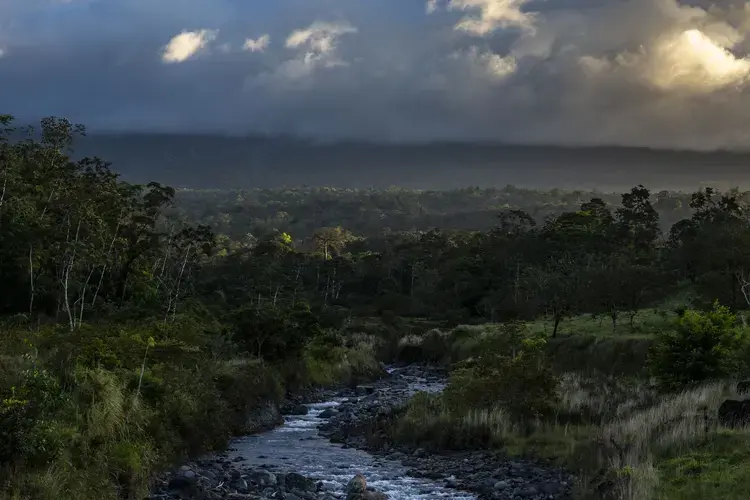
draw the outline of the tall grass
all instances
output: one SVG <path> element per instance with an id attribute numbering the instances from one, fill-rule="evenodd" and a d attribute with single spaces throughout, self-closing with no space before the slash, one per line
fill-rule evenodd
<path id="1" fill-rule="evenodd" d="M 519 422 L 502 409 L 451 411 L 439 395 L 417 394 L 408 404 L 392 430 L 392 437 L 399 443 L 427 449 L 489 449 L 502 450 L 511 455 L 550 459 L 570 469 L 578 475 L 577 497 L 586 499 L 637 500 L 655 499 L 662 486 L 659 468 L 665 461 L 703 445 L 709 445 L 725 432 L 718 428 L 716 417 L 718 408 L 723 401 L 736 396 L 730 383 L 715 383 L 669 396 L 661 395 L 646 382 L 611 379 L 588 379 L 576 374 L 564 374 L 559 385 L 559 399 L 554 416 L 548 419 Z"/>
<path id="2" fill-rule="evenodd" d="M 215 336 L 200 322 L 184 322 L 165 332 L 163 324 L 136 323 L 111 325 L 85 325 L 73 334 L 55 327 L 4 330 L 4 341 L 0 346 L 0 500 L 116 500 L 144 498 L 151 475 L 179 461 L 224 446 L 232 436 L 273 424 L 264 411 L 280 401 L 293 381 L 303 387 L 318 383 L 333 383 L 372 375 L 380 369 L 373 356 L 378 344 L 368 335 L 355 336 L 346 343 L 310 345 L 304 351 L 300 359 L 273 365 L 256 358 L 238 357 L 222 347 L 222 353 L 215 351 Z M 155 337 L 155 347 L 147 351 L 143 348 L 149 338 Z"/>

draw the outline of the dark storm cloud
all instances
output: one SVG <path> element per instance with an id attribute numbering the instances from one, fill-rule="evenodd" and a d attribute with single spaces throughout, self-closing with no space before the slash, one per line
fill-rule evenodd
<path id="1" fill-rule="evenodd" d="M 325 137 L 363 137 L 388 140 L 469 139 L 567 143 L 608 143 L 699 148 L 750 147 L 750 39 L 750 1 L 588 0 L 338 0 L 5 0 L 0 6 L 0 110 L 27 120 L 50 114 L 64 115 L 98 129 L 197 130 L 241 133 L 253 131 L 297 133 Z"/>

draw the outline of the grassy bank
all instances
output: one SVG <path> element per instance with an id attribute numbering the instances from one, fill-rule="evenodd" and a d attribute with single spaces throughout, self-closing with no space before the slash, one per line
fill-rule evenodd
<path id="1" fill-rule="evenodd" d="M 723 400 L 740 398 L 731 379 L 747 374 L 747 328 L 739 318 L 719 307 L 704 313 L 688 312 L 683 317 L 660 315 L 661 325 L 653 321 L 658 315 L 648 314 L 654 330 L 626 331 L 619 335 L 585 328 L 579 336 L 567 330 L 554 339 L 547 338 L 539 324 L 517 323 L 458 327 L 446 331 L 432 330 L 421 336 L 405 337 L 401 343 L 401 356 L 416 356 L 452 365 L 450 384 L 442 395 L 417 394 L 391 427 L 391 439 L 398 444 L 434 450 L 493 449 L 512 455 L 548 460 L 565 466 L 577 474 L 576 498 L 631 500 L 665 499 L 740 498 L 744 496 L 750 455 L 744 451 L 750 436 L 749 430 L 721 428 L 716 415 Z M 575 322 L 591 327 L 592 318 L 577 318 Z M 685 372 L 695 376 L 685 380 Z"/>
<path id="2" fill-rule="evenodd" d="M 716 413 L 721 402 L 736 395 L 728 384 L 712 384 L 664 398 L 645 387 L 617 388 L 613 385 L 595 383 L 570 375 L 565 378 L 551 418 L 520 422 L 510 413 L 501 409 L 474 409 L 458 413 L 452 410 L 443 398 L 421 394 L 412 400 L 391 434 L 395 441 L 433 450 L 456 450 L 484 448 L 502 450 L 509 455 L 545 459 L 564 466 L 577 473 L 576 497 L 584 499 L 641 499 L 657 498 L 665 500 L 715 498 L 743 498 L 750 456 L 746 450 L 750 435 L 749 431 L 721 429 L 716 423 Z"/>
<path id="3" fill-rule="evenodd" d="M 73 333 L 61 326 L 31 326 L 17 322 L 4 325 L 0 354 L 0 499 L 63 500 L 142 498 L 148 489 L 149 478 L 157 471 L 192 456 L 224 446 L 230 437 L 278 423 L 274 408 L 288 389 L 302 390 L 310 386 L 363 380 L 377 372 L 378 366 L 374 359 L 375 341 L 367 336 L 340 342 L 334 335 L 307 344 L 300 356 L 273 363 L 250 356 L 237 356 L 235 345 L 223 335 L 221 326 L 195 317 L 177 318 L 175 322 L 145 321 L 83 325 Z"/>
<path id="4" fill-rule="evenodd" d="M 556 338 L 549 338 L 549 323 L 542 320 L 523 324 L 530 334 L 544 336 L 546 340 L 545 347 L 549 361 L 557 373 L 580 372 L 605 376 L 638 376 L 643 374 L 649 350 L 653 343 L 655 333 L 663 328 L 670 328 L 676 317 L 673 313 L 663 316 L 651 311 L 645 311 L 634 318 L 633 325 L 623 325 L 620 332 L 613 333 L 609 323 L 589 315 L 573 318 L 564 324 Z M 404 332 L 392 350 L 392 357 L 403 363 L 424 362 L 450 366 L 475 356 L 480 353 L 493 338 L 504 335 L 506 324 L 483 324 L 479 325 L 462 325 L 451 328 L 439 327 L 425 328 L 419 333 Z"/>

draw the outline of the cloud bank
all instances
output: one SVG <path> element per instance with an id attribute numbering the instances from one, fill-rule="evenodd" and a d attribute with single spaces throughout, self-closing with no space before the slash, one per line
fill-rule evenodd
<path id="1" fill-rule="evenodd" d="M 566 144 L 613 144 L 700 149 L 750 147 L 750 1 L 742 0 L 268 0 L 237 2 L 232 0 L 6 0 L 0 4 L 0 108 L 24 120 L 51 114 L 63 115 L 99 130 L 194 131 L 229 133 L 292 133 L 328 139 L 359 138 L 394 141 L 471 140 Z"/>

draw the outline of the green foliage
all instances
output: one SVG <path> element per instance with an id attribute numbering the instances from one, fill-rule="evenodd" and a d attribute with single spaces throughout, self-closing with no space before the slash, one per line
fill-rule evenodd
<path id="1" fill-rule="evenodd" d="M 451 379 L 444 396 L 448 407 L 457 411 L 463 407 L 486 410 L 502 408 L 513 418 L 519 421 L 525 421 L 549 416 L 555 407 L 557 380 L 551 370 L 538 353 L 522 351 L 514 356 L 491 359 L 485 358 L 472 364 L 472 366 L 458 369 L 451 374 Z"/>
<path id="2" fill-rule="evenodd" d="M 256 360 L 217 360 L 200 351 L 206 340 L 189 331 L 184 334 L 192 343 L 181 343 L 183 350 L 190 346 L 191 363 L 184 364 L 184 358 L 174 355 L 142 367 L 144 348 L 158 350 L 170 342 L 163 336 L 179 334 L 142 321 L 132 325 L 100 325 L 96 328 L 82 328 L 71 334 L 64 328 L 44 328 L 30 335 L 26 330 L 5 331 L 8 348 L 17 345 L 14 339 L 25 338 L 25 354 L 13 353 L 15 363 L 3 363 L 7 371 L 0 371 L 0 425 L 0 481 L 10 489 L 1 492 L 16 491 L 20 498 L 80 500 L 93 497 L 88 491 L 98 491 L 101 498 L 143 494 L 152 471 L 174 460 L 221 446 L 232 435 L 242 430 L 255 406 L 263 402 L 279 400 L 283 393 L 280 378 L 274 368 Z M 67 477 L 53 478 L 43 475 L 44 469 Z M 107 352 L 109 357 L 86 355 L 93 352 Z M 117 363 L 104 363 L 103 359 L 117 359 Z M 180 338 L 171 338 L 173 345 Z"/>
<path id="3" fill-rule="evenodd" d="M 6 465 L 18 461 L 35 466 L 46 463 L 59 455 L 63 447 L 56 433 L 59 425 L 54 421 L 55 413 L 67 405 L 68 395 L 62 392 L 59 381 L 47 371 L 33 368 L 22 371 L 20 385 L 10 387 L 3 396 L 0 402 L 0 465 Z"/>
<path id="4" fill-rule="evenodd" d="M 299 356 L 306 344 L 320 334 L 320 328 L 317 317 L 313 314 L 309 307 L 304 305 L 297 305 L 293 307 L 266 305 L 259 305 L 242 308 L 236 311 L 230 319 L 234 333 L 234 339 L 249 352 L 255 355 L 271 361 L 276 361 L 288 358 L 295 358 Z"/>
<path id="5" fill-rule="evenodd" d="M 707 442 L 700 444 L 690 451 L 661 459 L 657 465 L 661 476 L 658 497 L 665 500 L 697 500 L 707 498 L 718 498 L 730 500 L 739 500 L 747 497 L 747 486 L 750 482 L 750 455 L 749 451 L 750 437 L 747 432 L 737 431 L 723 431 Z"/>
<path id="6" fill-rule="evenodd" d="M 327 386 L 339 383 L 354 385 L 371 380 L 382 374 L 382 370 L 376 359 L 377 342 L 372 337 L 364 335 L 352 342 L 348 342 L 344 337 L 328 332 L 328 334 L 317 338 L 309 344 L 304 354 L 302 366 L 298 369 L 302 375 L 301 386 Z"/>
<path id="7" fill-rule="evenodd" d="M 458 352 L 465 357 L 451 373 L 448 385 L 441 395 L 418 394 L 414 396 L 397 420 L 393 429 L 393 436 L 398 442 L 431 448 L 454 449 L 490 448 L 504 445 L 506 439 L 514 433 L 514 429 L 530 429 L 538 422 L 552 417 L 559 403 L 559 380 L 551 371 L 544 354 L 545 340 L 542 336 L 532 335 L 523 323 L 512 322 L 490 328 L 463 326 L 445 333 L 435 330 L 428 331 L 421 340 L 427 353 L 454 355 Z"/>
<path id="8" fill-rule="evenodd" d="M 744 367 L 746 351 L 750 340 L 746 328 L 738 326 L 736 316 L 726 307 L 716 302 L 712 310 L 705 312 L 687 310 L 676 322 L 676 327 L 672 330 L 665 330 L 659 335 L 650 358 L 650 364 L 654 374 L 666 388 L 674 388 L 737 375 Z"/>

